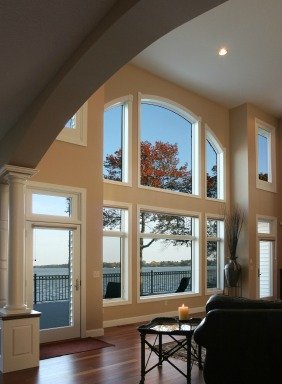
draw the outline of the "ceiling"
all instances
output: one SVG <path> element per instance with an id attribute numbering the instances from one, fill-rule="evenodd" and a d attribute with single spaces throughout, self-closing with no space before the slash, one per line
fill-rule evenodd
<path id="1" fill-rule="evenodd" d="M 233 108 L 246 102 L 252 103 L 277 117 L 282 117 L 282 30 L 281 26 L 282 0 L 229 0 L 221 5 L 201 15 L 169 33 L 154 43 L 133 59 L 132 63 L 152 72 L 175 83 L 190 89 L 229 108 Z M 224 45 L 228 51 L 227 56 L 219 56 L 217 52 Z"/>
<path id="2" fill-rule="evenodd" d="M 54 0 L 42 1 L 26 0 L 22 1 L 16 0 L 0 1 L 0 49 L 1 53 L 0 68 L 0 81 L 1 85 L 0 98 L 0 131 L 4 133 L 7 128 L 13 126 L 32 101 L 40 94 L 66 61 L 100 21 L 115 4 L 116 0 L 95 1 L 91 0 Z"/>

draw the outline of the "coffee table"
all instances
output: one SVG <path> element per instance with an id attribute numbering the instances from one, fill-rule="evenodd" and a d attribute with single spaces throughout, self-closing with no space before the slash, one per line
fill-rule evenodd
<path id="1" fill-rule="evenodd" d="M 186 378 L 187 384 L 191 384 L 192 355 L 191 344 L 192 337 L 195 329 L 202 319 L 198 318 L 192 318 L 181 322 L 177 317 L 156 317 L 147 324 L 139 326 L 138 329 L 141 339 L 141 377 L 140 384 L 145 383 L 145 375 L 153 369 L 157 367 L 161 367 L 163 362 L 167 362 L 172 366 Z M 176 366 L 170 358 L 181 349 L 186 350 L 186 367 L 185 371 Z M 163 351 L 163 338 L 164 334 L 168 336 L 177 343 L 170 349 L 166 351 Z M 158 362 L 150 367 L 148 369 L 148 364 L 152 354 L 153 353 L 158 356 Z M 198 359 L 199 368 L 202 369 L 201 350 L 201 346 L 198 346 L 197 356 L 194 356 Z M 150 334 L 156 335 L 154 342 L 149 342 L 145 337 Z M 146 344 L 149 347 L 150 353 L 146 362 L 145 350 Z M 175 336 L 184 336 L 180 339 Z"/>

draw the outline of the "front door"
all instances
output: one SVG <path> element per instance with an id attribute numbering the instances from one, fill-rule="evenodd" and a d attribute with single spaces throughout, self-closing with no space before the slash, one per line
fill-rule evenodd
<path id="1" fill-rule="evenodd" d="M 259 268 L 258 272 L 259 284 L 259 297 L 263 299 L 270 299 L 274 297 L 273 288 L 273 268 L 274 262 L 273 264 L 274 254 L 274 241 L 268 240 L 259 240 Z"/>
<path id="2" fill-rule="evenodd" d="M 78 337 L 80 336 L 80 227 L 54 224 L 42 225 L 29 223 L 27 243 L 27 277 L 27 288 L 28 306 L 41 313 L 40 324 L 40 342 L 46 342 Z"/>

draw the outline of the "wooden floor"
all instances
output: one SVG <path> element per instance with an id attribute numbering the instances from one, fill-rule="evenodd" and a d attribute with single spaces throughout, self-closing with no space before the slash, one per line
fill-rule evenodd
<path id="1" fill-rule="evenodd" d="M 105 329 L 105 335 L 101 339 L 115 345 L 103 349 L 64 356 L 40 361 L 39 368 L 26 370 L 4 374 L 0 374 L 0 383 L 3 384 L 139 384 L 140 378 L 140 342 L 136 324 L 109 328 Z M 146 375 L 145 384 L 186 384 L 186 379 L 172 367 L 168 363 L 164 363 L 162 368 L 156 368 Z M 201 372 L 195 364 L 192 370 L 192 384 L 204 384 Z M 174 362 L 181 365 L 186 364 L 174 358 Z"/>

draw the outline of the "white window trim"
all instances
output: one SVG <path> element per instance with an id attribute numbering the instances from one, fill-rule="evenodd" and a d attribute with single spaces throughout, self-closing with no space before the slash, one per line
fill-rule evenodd
<path id="1" fill-rule="evenodd" d="M 122 296 L 125 298 L 107 299 L 103 299 L 103 307 L 110 307 L 123 305 L 132 304 L 132 266 L 132 208 L 132 204 L 128 203 L 105 200 L 103 203 L 103 207 L 110 208 L 125 209 L 128 213 L 128 232 L 110 231 L 103 231 L 103 236 L 120 237 L 122 236 L 125 241 L 123 242 L 125 247 L 124 251 L 123 260 L 123 266 L 122 264 L 124 280 L 122 285 L 124 289 Z M 102 269 L 102 275 L 103 273 L 103 267 Z M 101 280 L 103 281 L 103 275 Z"/>
<path id="2" fill-rule="evenodd" d="M 124 176 L 122 177 L 127 181 L 118 181 L 110 180 L 103 178 L 103 183 L 118 185 L 127 186 L 132 187 L 132 112 L 133 96 L 131 94 L 112 100 L 104 105 L 104 113 L 108 109 L 112 108 L 119 105 L 124 105 L 125 109 L 123 118 L 124 120 L 122 136 L 123 140 L 122 144 L 123 148 L 122 155 L 123 153 L 122 164 L 126 164 L 122 171 Z M 103 137 L 104 135 L 104 127 L 103 129 Z"/>
<path id="3" fill-rule="evenodd" d="M 87 146 L 87 137 L 88 115 L 88 102 L 85 102 L 81 108 L 76 112 L 76 127 L 72 129 L 70 128 L 63 128 L 59 135 L 57 136 L 57 140 L 58 140 L 74 144 L 83 146 Z"/>
<path id="4" fill-rule="evenodd" d="M 254 266 L 256 271 L 259 272 L 259 242 L 264 240 L 267 241 L 273 241 L 275 245 L 273 251 L 273 298 L 277 299 L 277 271 L 278 267 L 277 250 L 277 218 L 273 216 L 256 215 L 256 235 L 257 239 L 256 244 L 257 242 L 256 251 L 256 259 L 255 263 L 253 263 L 253 260 L 250 260 L 250 264 L 254 264 Z M 270 228 L 271 230 L 269 234 L 265 233 L 258 233 L 258 222 L 260 221 L 270 222 Z M 259 282 L 259 278 L 257 278 L 257 285 L 256 294 L 257 298 L 259 298 L 259 289 L 260 291 Z"/>
<path id="5" fill-rule="evenodd" d="M 224 264 L 225 260 L 224 253 L 224 216 L 222 215 L 208 214 L 208 212 L 205 216 L 205 223 L 204 227 L 205 239 L 205 294 L 207 295 L 219 293 L 223 293 L 224 289 Z M 207 242 L 210 241 L 220 241 L 220 247 L 219 262 L 217 266 L 217 279 L 218 279 L 216 288 L 208 288 L 207 285 Z M 220 227 L 220 237 L 207 237 L 207 220 L 217 220 L 221 221 Z"/>
<path id="6" fill-rule="evenodd" d="M 200 232 L 201 215 L 199 212 L 195 212 L 159 207 L 158 208 L 146 205 L 137 205 L 137 246 L 136 251 L 138 256 L 137 269 L 137 303 L 145 303 L 157 301 L 175 300 L 190 297 L 197 297 L 201 295 L 201 289 L 200 285 L 201 277 L 201 262 L 200 253 L 201 255 Z M 192 265 L 193 267 L 192 292 L 175 293 L 163 295 L 154 295 L 143 297 L 140 296 L 140 237 L 146 238 L 146 236 L 151 238 L 161 236 L 158 234 L 142 234 L 140 231 L 139 218 L 142 210 L 151 212 L 164 213 L 177 215 L 188 216 L 194 218 L 194 236 L 181 236 L 179 237 L 194 241 L 194 246 L 192 252 Z M 175 238 L 180 236 L 170 235 L 165 235 L 164 238 Z"/>
<path id="7" fill-rule="evenodd" d="M 255 144 L 256 150 L 256 187 L 263 190 L 272 192 L 276 192 L 276 133 L 276 128 L 256 118 L 255 121 L 255 136 L 256 146 Z M 270 181 L 266 181 L 259 179 L 258 174 L 259 174 L 258 163 L 259 152 L 258 143 L 258 136 L 262 130 L 267 132 L 269 136 L 267 137 L 268 141 L 268 150 L 269 160 L 268 158 Z"/>
<path id="8" fill-rule="evenodd" d="M 201 198 L 200 171 L 201 150 L 200 145 L 201 117 L 196 115 L 188 109 L 172 100 L 154 95 L 143 94 L 139 92 L 138 95 L 138 188 L 144 189 L 183 196 Z M 158 106 L 162 106 L 176 113 L 189 121 L 192 125 L 193 134 L 192 135 L 192 174 L 193 178 L 192 187 L 192 194 L 147 186 L 143 186 L 140 181 L 141 177 L 140 173 L 141 163 L 140 165 L 141 148 L 141 102 L 149 102 L 154 105 Z"/>
<path id="9" fill-rule="evenodd" d="M 86 337 L 86 197 L 87 193 L 85 188 L 78 188 L 70 186 L 56 185 L 47 183 L 37 182 L 30 180 L 26 181 L 26 222 L 28 223 L 32 222 L 35 226 L 41 224 L 46 227 L 52 223 L 56 224 L 61 223 L 61 225 L 68 224 L 65 226 L 70 227 L 69 225 L 80 226 L 80 269 L 81 285 L 80 289 L 81 295 L 80 299 L 81 305 L 81 318 L 80 322 L 81 326 L 81 337 Z M 31 214 L 31 195 L 33 191 L 42 193 L 46 195 L 48 191 L 52 195 L 56 193 L 66 196 L 73 196 L 76 201 L 76 216 L 72 216 L 66 220 L 61 220 L 65 218 L 57 216 L 37 215 Z M 74 207 L 72 211 L 75 211 Z"/>
<path id="10" fill-rule="evenodd" d="M 226 201 L 226 149 L 222 147 L 219 140 L 210 127 L 205 123 L 205 189 L 204 187 L 205 192 L 205 196 L 206 200 L 215 201 Z M 206 172 L 207 164 L 206 143 L 207 139 L 208 140 L 217 153 L 217 164 L 218 184 L 219 198 L 213 198 L 207 197 L 207 189 Z"/>
<path id="11" fill-rule="evenodd" d="M 28 220 L 44 222 L 61 223 L 69 223 L 80 224 L 83 219 L 83 213 L 82 198 L 86 198 L 84 196 L 85 190 L 78 188 L 62 186 L 57 185 L 38 182 L 31 181 L 27 181 L 26 196 L 26 219 Z M 32 194 L 46 195 L 55 196 L 70 197 L 72 202 L 71 215 L 70 217 L 66 217 L 57 215 L 52 215 L 36 214 L 32 212 Z"/>

